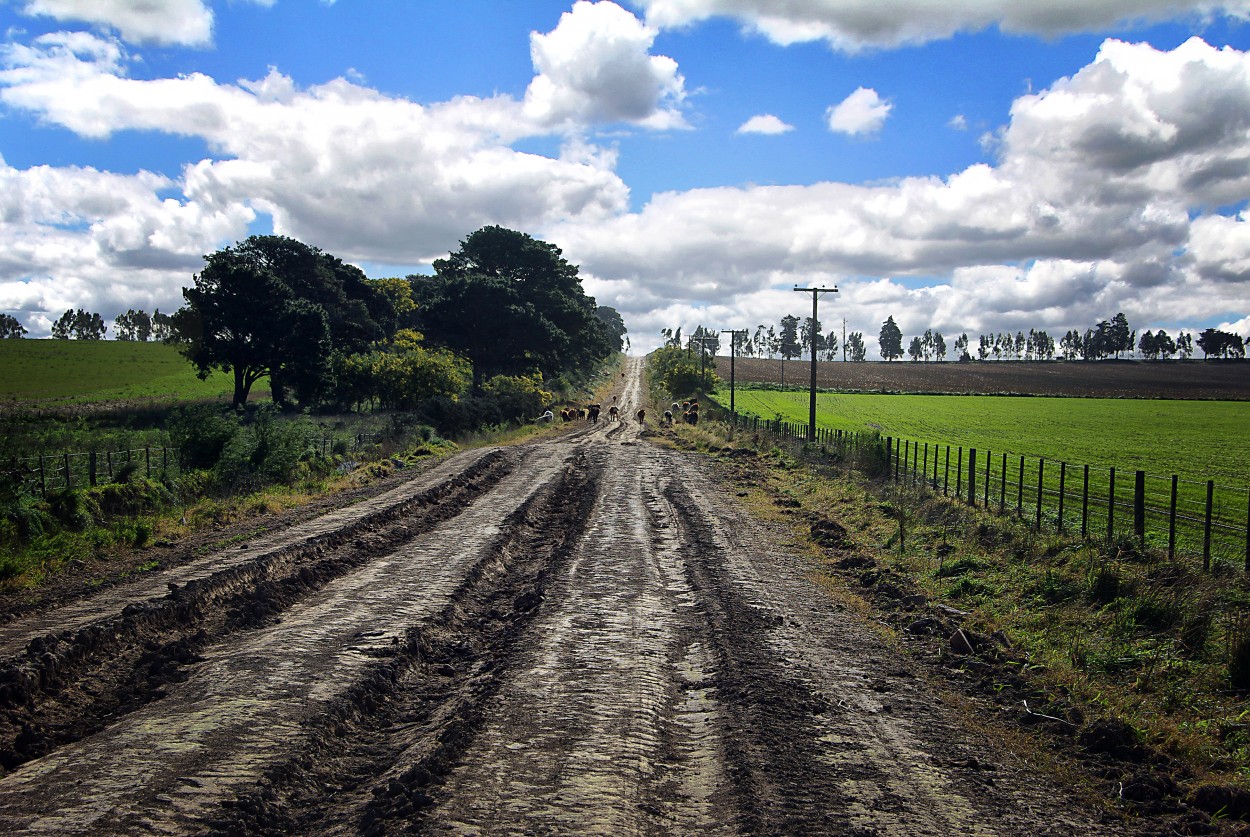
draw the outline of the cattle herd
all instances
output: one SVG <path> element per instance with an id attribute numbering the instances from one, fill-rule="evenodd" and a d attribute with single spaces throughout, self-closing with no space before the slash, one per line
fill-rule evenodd
<path id="1" fill-rule="evenodd" d="M 672 402 L 671 408 L 663 413 L 662 423 L 672 425 L 678 418 L 686 424 L 697 425 L 699 416 L 699 406 L 697 401 Z M 561 409 L 559 416 L 562 422 L 583 421 L 587 420 L 596 424 L 603 412 L 602 404 L 593 403 L 582 407 L 570 407 Z M 622 420 L 623 414 L 616 404 L 611 404 L 607 411 L 607 421 L 613 422 Z M 645 422 L 646 409 L 639 409 L 636 414 L 636 419 L 640 424 Z M 538 421 L 553 421 L 554 415 L 548 410 Z"/>

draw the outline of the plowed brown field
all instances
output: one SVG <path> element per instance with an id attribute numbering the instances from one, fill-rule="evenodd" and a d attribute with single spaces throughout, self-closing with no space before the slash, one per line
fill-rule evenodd
<path id="1" fill-rule="evenodd" d="M 846 363 L 834 361 L 817 363 L 817 387 L 866 392 L 893 392 L 947 394 L 1023 394 L 1049 396 L 1182 399 L 1250 400 L 1250 362 L 1171 361 L 1167 362 L 1110 361 L 1090 362 L 888 362 Z M 733 365 L 736 382 L 780 383 L 783 379 L 782 361 L 739 357 Z M 810 379 L 809 361 L 789 361 L 784 364 L 784 382 L 791 386 L 808 386 Z M 730 377 L 730 357 L 716 358 L 716 373 L 728 383 Z"/>

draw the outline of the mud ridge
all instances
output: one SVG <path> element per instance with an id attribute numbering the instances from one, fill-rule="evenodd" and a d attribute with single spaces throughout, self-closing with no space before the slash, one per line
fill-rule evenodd
<path id="1" fill-rule="evenodd" d="M 118 615 L 76 629 L 32 640 L 23 652 L 0 664 L 0 765 L 6 772 L 57 747 L 84 738 L 120 716 L 163 696 L 162 687 L 182 679 L 185 666 L 198 660 L 198 651 L 210 642 L 236 631 L 271 622 L 280 612 L 328 582 L 367 563 L 370 558 L 415 537 L 438 522 L 457 515 L 516 466 L 502 451 L 493 451 L 459 473 L 402 502 L 370 514 L 348 526 L 256 557 L 247 562 L 181 586 L 172 584 L 165 598 L 126 605 Z"/>
<path id="2" fill-rule="evenodd" d="M 497 538 L 438 615 L 410 629 L 391 657 L 374 665 L 363 678 L 316 719 L 301 750 L 269 772 L 254 792 L 233 800 L 212 827 L 222 833 L 284 834 L 294 832 L 385 834 L 398 829 L 421 832 L 424 817 L 437 803 L 439 785 L 486 720 L 486 704 L 508 673 L 512 657 L 542 605 L 547 582 L 583 533 L 598 491 L 603 466 L 579 452 L 560 476 L 510 515 Z"/>
<path id="3" fill-rule="evenodd" d="M 723 555 L 701 510 L 682 486 L 672 482 L 663 493 L 674 509 L 690 559 L 686 563 L 686 575 L 708 624 L 708 643 L 716 665 L 715 686 L 725 714 L 723 735 L 728 774 L 740 806 L 736 818 L 740 833 L 757 834 L 828 833 L 837 826 L 830 813 L 848 807 L 837 797 L 837 779 L 811 743 L 819 736 L 812 719 L 837 710 L 829 702 L 780 666 L 767 636 L 783 621 L 779 615 L 746 601 L 728 576 Z"/>

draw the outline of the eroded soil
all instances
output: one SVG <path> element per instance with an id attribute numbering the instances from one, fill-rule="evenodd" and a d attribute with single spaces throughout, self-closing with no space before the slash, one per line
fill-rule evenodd
<path id="1" fill-rule="evenodd" d="M 72 602 L 19 615 L 0 628 L 0 825 L 18 833 L 669 834 L 1009 835 L 1122 833 L 1112 816 L 1086 808 L 1013 757 L 970 734 L 907 659 L 810 580 L 812 568 L 785 531 L 753 520 L 735 504 L 735 489 L 697 456 L 652 446 L 633 419 L 572 426 L 532 444 L 463 453 L 366 500 Z M 643 403 L 636 361 L 615 394 L 628 417 Z"/>

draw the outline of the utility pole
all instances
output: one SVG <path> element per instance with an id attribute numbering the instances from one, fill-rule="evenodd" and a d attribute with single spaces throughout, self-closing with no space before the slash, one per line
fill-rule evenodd
<path id="1" fill-rule="evenodd" d="M 842 320 L 843 329 L 842 330 L 842 346 L 843 362 L 846 363 L 846 325 L 847 321 L 845 317 Z"/>
<path id="2" fill-rule="evenodd" d="M 721 329 L 722 334 L 728 332 L 731 336 L 731 412 L 736 426 L 735 387 L 736 338 L 736 334 L 741 333 L 746 334 L 748 330 L 727 330 Z"/>
<path id="3" fill-rule="evenodd" d="M 810 377 L 809 417 L 807 440 L 810 444 L 816 440 L 816 391 L 817 369 L 817 348 L 818 298 L 821 293 L 838 293 L 838 289 L 834 287 L 830 288 L 801 288 L 795 285 L 794 292 L 812 293 L 812 317 L 809 330 L 810 334 L 810 352 L 811 356 Z"/>

